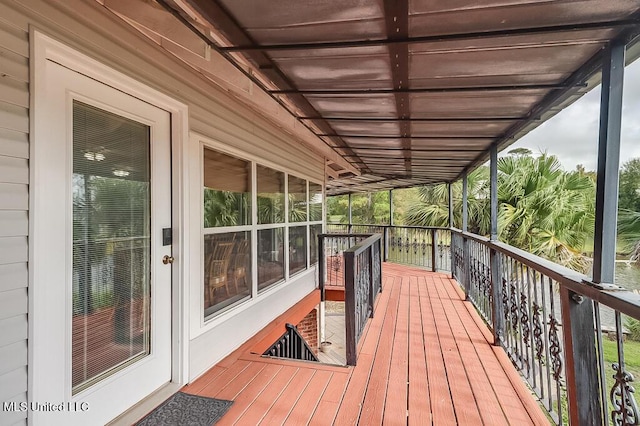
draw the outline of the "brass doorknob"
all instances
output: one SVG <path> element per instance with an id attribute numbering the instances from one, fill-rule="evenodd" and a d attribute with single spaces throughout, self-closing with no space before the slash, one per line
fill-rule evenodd
<path id="1" fill-rule="evenodd" d="M 174 258 L 173 256 L 165 255 L 162 260 L 163 264 L 172 264 L 174 262 Z"/>

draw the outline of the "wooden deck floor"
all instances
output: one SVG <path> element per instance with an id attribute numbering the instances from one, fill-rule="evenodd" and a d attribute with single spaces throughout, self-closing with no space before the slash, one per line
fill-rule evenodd
<path id="1" fill-rule="evenodd" d="M 375 316 L 367 325 L 359 349 L 358 364 L 355 368 L 261 358 L 257 353 L 260 339 L 249 342 L 183 390 L 190 393 L 235 401 L 218 425 L 288 424 L 293 425 L 407 425 L 507 425 L 549 424 L 542 412 L 502 350 L 491 345 L 489 332 L 468 302 L 464 302 L 457 284 L 446 275 L 385 263 L 383 271 L 383 291 L 377 300 Z"/>

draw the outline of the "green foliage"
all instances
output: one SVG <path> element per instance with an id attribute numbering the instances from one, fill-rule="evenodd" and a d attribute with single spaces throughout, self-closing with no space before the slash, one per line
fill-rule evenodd
<path id="1" fill-rule="evenodd" d="M 498 160 L 498 189 L 499 239 L 507 243 L 581 271 L 587 270 L 589 264 L 583 253 L 592 233 L 594 222 L 595 181 L 592 175 L 580 171 L 564 172 L 557 157 L 544 153 L 534 158 L 528 150 L 515 151 Z M 446 184 L 419 188 L 419 195 L 408 208 L 407 223 L 412 225 L 433 226 L 448 226 L 448 189 Z M 489 200 L 489 170 L 483 166 L 468 175 L 469 232 L 488 236 L 490 223 Z M 462 182 L 455 182 L 453 186 L 454 226 L 460 227 L 462 207 Z"/>
<path id="2" fill-rule="evenodd" d="M 348 223 L 348 195 L 340 195 L 338 196 L 334 196 L 328 197 L 326 202 L 327 210 L 326 208 L 327 216 L 326 221 L 329 223 Z"/>
<path id="3" fill-rule="evenodd" d="M 624 164 L 620 173 L 619 190 L 619 208 L 636 212 L 640 212 L 640 158 L 636 158 L 629 161 Z"/>
<path id="4" fill-rule="evenodd" d="M 243 193 L 216 190 L 204 188 L 204 227 L 235 226 L 250 223 L 249 217 L 250 215 L 249 194 Z"/>
<path id="5" fill-rule="evenodd" d="M 352 222 L 356 224 L 389 224 L 389 191 L 381 191 L 373 193 L 352 194 L 351 198 L 352 208 Z M 348 223 L 348 206 L 349 204 L 347 195 L 328 197 L 327 202 L 327 222 L 332 223 Z"/>
<path id="6" fill-rule="evenodd" d="M 417 197 L 409 200 L 405 221 L 407 225 L 436 226 L 448 226 L 449 213 L 448 208 L 448 186 L 444 184 L 417 188 Z M 468 223 L 469 231 L 479 234 L 487 234 L 489 230 L 489 170 L 485 167 L 480 167 L 468 175 Z M 453 184 L 454 227 L 461 227 L 462 219 L 462 182 L 458 181 Z"/>
<path id="7" fill-rule="evenodd" d="M 146 221 L 141 219 L 149 214 L 150 204 L 148 183 L 129 180 L 82 175 L 74 175 L 73 211 L 73 225 L 74 239 L 83 239 L 86 235 L 91 240 L 105 238 L 112 238 L 148 235 L 149 230 L 143 228 Z"/>
<path id="8" fill-rule="evenodd" d="M 636 319 L 631 317 L 627 317 L 625 321 L 625 326 L 629 333 L 628 338 L 634 341 L 640 342 L 640 321 Z"/>

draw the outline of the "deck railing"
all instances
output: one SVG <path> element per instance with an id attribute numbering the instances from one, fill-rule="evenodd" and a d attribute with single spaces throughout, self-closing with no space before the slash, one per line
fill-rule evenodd
<path id="1" fill-rule="evenodd" d="M 325 301 L 326 287 L 337 287 L 344 288 L 345 284 L 344 280 L 345 274 L 345 269 L 344 252 L 372 235 L 372 234 L 331 233 L 333 234 L 322 234 L 318 235 L 318 251 L 319 255 L 318 268 L 319 279 L 318 277 L 319 288 L 321 292 L 321 301 Z"/>
<path id="2" fill-rule="evenodd" d="M 327 224 L 327 232 L 353 234 L 382 234 L 383 259 L 390 262 L 430 268 L 434 271 L 451 271 L 451 233 L 449 228 L 435 227 L 401 226 L 354 224 Z"/>
<path id="3" fill-rule="evenodd" d="M 357 345 L 368 318 L 373 317 L 375 296 L 382 291 L 382 274 L 381 270 L 383 247 L 382 234 L 358 234 L 336 233 L 334 234 L 319 234 L 318 239 L 319 265 L 318 270 L 321 295 L 321 302 L 326 300 L 325 294 L 327 287 L 337 287 L 344 289 L 345 311 L 345 328 L 346 356 L 347 365 L 356 365 L 357 359 Z M 332 228 L 341 232 L 343 228 Z"/>
<path id="4" fill-rule="evenodd" d="M 368 319 L 373 317 L 374 311 L 374 303 L 376 296 L 382 291 L 382 275 L 381 271 L 382 255 L 382 242 L 380 234 L 374 234 L 344 252 L 345 270 L 345 307 L 346 347 L 346 360 L 348 365 L 356 365 L 357 357 L 357 345 Z"/>
<path id="5" fill-rule="evenodd" d="M 589 419 L 590 424 L 636 425 L 640 423 L 640 417 L 634 395 L 634 374 L 640 367 L 640 343 L 627 341 L 626 337 L 635 320 L 640 319 L 640 295 L 611 284 L 594 284 L 584 275 L 509 245 L 455 229 L 435 231 L 446 236 L 431 240 L 439 243 L 429 245 L 425 238 L 425 251 L 416 228 L 381 226 L 390 246 L 388 260 L 420 267 L 433 267 L 443 270 L 447 263 L 444 259 L 449 258 L 450 270 L 494 335 L 494 343 L 503 347 L 513 364 L 517 368 L 556 424 L 580 424 L 580 419 Z M 390 236 L 410 232 L 410 236 L 394 247 Z M 434 228 L 423 228 L 423 234 L 432 233 Z M 404 255 L 393 254 L 401 246 Z M 437 255 L 441 245 L 446 255 Z M 412 254 L 415 246 L 415 254 L 407 256 L 406 246 Z M 625 356 L 625 347 L 630 355 L 628 360 Z M 428 257 L 435 258 L 436 262 L 430 263 Z"/>
<path id="6" fill-rule="evenodd" d="M 295 326 L 287 323 L 285 333 L 270 347 L 263 353 L 263 355 L 275 357 L 293 359 L 297 360 L 318 362 L 318 359 L 307 343 L 297 330 Z"/>

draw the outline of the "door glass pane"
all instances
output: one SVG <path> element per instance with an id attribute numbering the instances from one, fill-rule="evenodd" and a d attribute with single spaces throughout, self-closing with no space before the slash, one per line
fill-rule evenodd
<path id="1" fill-rule="evenodd" d="M 73 101 L 73 170 L 72 183 L 73 205 L 73 261 L 72 286 L 73 290 L 72 339 L 72 385 L 74 394 L 150 353 L 150 133 L 150 127 L 79 102 Z"/>

